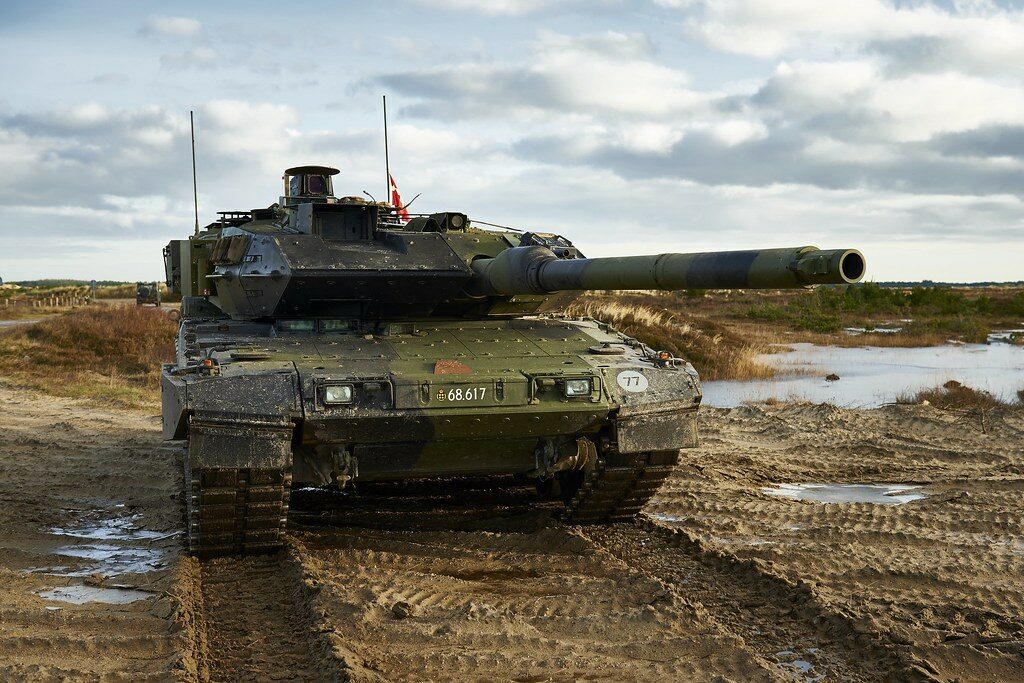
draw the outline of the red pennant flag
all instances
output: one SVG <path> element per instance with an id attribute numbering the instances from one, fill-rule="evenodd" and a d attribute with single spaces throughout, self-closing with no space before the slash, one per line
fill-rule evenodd
<path id="1" fill-rule="evenodd" d="M 389 173 L 389 178 L 391 198 L 391 204 L 396 207 L 399 218 L 405 221 L 408 221 L 410 217 L 406 209 L 405 209 L 396 184 L 394 178 Z"/>

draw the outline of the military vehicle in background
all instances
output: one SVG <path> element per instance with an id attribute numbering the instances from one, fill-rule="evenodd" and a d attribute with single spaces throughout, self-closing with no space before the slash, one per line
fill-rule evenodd
<path id="1" fill-rule="evenodd" d="M 551 315 L 587 289 L 779 288 L 858 281 L 865 262 L 856 250 L 821 251 L 813 247 L 588 259 L 562 235 L 479 228 L 464 213 L 448 211 L 399 219 L 398 207 L 332 193 L 333 168 L 304 165 L 284 172 L 284 195 L 268 208 L 226 213 L 190 238 L 170 242 L 164 250 L 168 286 L 183 295 L 176 359 L 161 372 L 164 437 L 187 440 L 185 488 L 188 550 L 200 556 L 266 551 L 282 544 L 292 485 L 347 487 L 359 482 L 500 475 L 533 477 L 542 493 L 564 500 L 563 519 L 574 524 L 631 520 L 669 474 L 681 450 L 697 446 L 697 412 L 702 397 L 697 373 L 688 361 L 646 346 L 599 321 Z"/>
<path id="2" fill-rule="evenodd" d="M 161 301 L 159 286 L 157 282 L 146 283 L 138 282 L 136 288 L 136 305 L 152 304 L 160 307 Z"/>

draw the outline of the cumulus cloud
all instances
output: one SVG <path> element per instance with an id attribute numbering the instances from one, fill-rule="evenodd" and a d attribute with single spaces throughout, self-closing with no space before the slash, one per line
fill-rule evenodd
<path id="1" fill-rule="evenodd" d="M 784 61 L 750 94 L 730 94 L 694 88 L 688 74 L 657 62 L 657 51 L 643 34 L 604 33 L 572 36 L 542 31 L 535 40 L 531 58 L 517 63 L 466 62 L 439 69 L 410 71 L 385 75 L 381 82 L 420 101 L 406 110 L 414 115 L 442 120 L 480 116 L 508 118 L 513 111 L 529 117 L 530 125 L 508 149 L 522 161 L 605 169 L 631 179 L 673 178 L 713 186 L 769 187 L 780 183 L 818 187 L 827 190 L 895 188 L 909 193 L 981 195 L 1024 192 L 1024 167 L 1012 159 L 994 159 L 993 146 L 1017 140 L 1011 127 L 1024 118 L 1024 90 L 1016 83 L 953 71 L 896 74 L 867 54 L 827 61 L 804 59 Z M 818 11 L 794 20 L 794 25 L 857 36 L 870 30 L 894 9 L 882 3 L 868 3 L 860 18 L 846 24 Z M 752 25 L 788 17 L 802 6 L 799 2 L 775 3 L 769 8 L 734 2 L 716 4 L 747 11 L 743 19 Z M 915 9 L 941 24 L 945 15 L 934 7 Z M 972 130 L 1001 131 L 978 141 L 969 136 Z M 988 154 L 974 153 L 987 145 Z"/>
<path id="2" fill-rule="evenodd" d="M 196 19 L 186 17 L 153 16 L 146 18 L 139 30 L 143 35 L 175 38 L 193 38 L 199 36 L 202 31 L 202 24 Z"/>
<path id="3" fill-rule="evenodd" d="M 846 50 L 855 52 L 863 49 L 886 58 L 897 71 L 944 71 L 952 68 L 981 74 L 1015 73 L 1024 56 L 1024 11 L 1019 7 L 1005 9 L 988 2 L 954 2 L 951 7 L 928 2 L 903 4 L 877 0 L 834 0 L 827 2 L 812 0 L 781 0 L 773 2 L 750 0 L 655 0 L 661 5 L 679 9 L 685 13 L 686 33 L 715 49 L 766 58 L 782 56 L 800 50 L 815 50 L 824 53 Z"/>
<path id="4" fill-rule="evenodd" d="M 644 115 L 669 116 L 707 105 L 712 96 L 689 88 L 690 77 L 685 71 L 664 66 L 649 58 L 653 51 L 650 41 L 645 35 L 614 32 L 573 36 L 542 30 L 533 44 L 531 59 L 525 63 L 467 62 L 445 67 L 390 73 L 376 79 L 378 83 L 396 91 L 421 98 L 421 104 L 409 108 L 410 114 L 427 117 L 507 116 L 511 110 L 527 113 L 557 112 L 561 115 L 589 115 L 595 111 L 615 115 Z"/>
<path id="5" fill-rule="evenodd" d="M 838 136 L 848 135 L 898 141 L 924 140 L 940 133 L 968 130 L 980 126 L 1019 121 L 1024 114 L 1024 91 L 1019 87 L 968 75 L 949 72 L 937 74 L 913 74 L 889 79 L 870 61 L 844 62 L 808 62 L 782 63 L 750 101 L 750 105 L 769 109 L 777 114 Z"/>

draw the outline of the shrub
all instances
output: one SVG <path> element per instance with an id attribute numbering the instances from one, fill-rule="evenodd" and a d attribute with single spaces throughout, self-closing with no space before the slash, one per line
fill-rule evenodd
<path id="1" fill-rule="evenodd" d="M 922 404 L 926 401 L 933 406 L 945 410 L 960 410 L 964 411 L 977 410 L 989 410 L 1007 405 L 1002 401 L 988 392 L 971 388 L 955 380 L 951 380 L 939 387 L 922 390 L 911 397 L 903 395 L 898 398 L 897 402 Z"/>

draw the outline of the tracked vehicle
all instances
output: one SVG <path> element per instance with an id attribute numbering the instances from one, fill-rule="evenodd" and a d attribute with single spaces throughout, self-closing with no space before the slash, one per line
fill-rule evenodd
<path id="1" fill-rule="evenodd" d="M 188 549 L 199 557 L 273 550 L 281 544 L 293 485 L 347 487 L 363 482 L 510 475 L 533 478 L 542 492 L 564 500 L 563 519 L 573 523 L 603 523 L 632 519 L 668 475 L 682 450 L 697 446 L 696 418 L 701 396 L 698 374 L 687 361 L 650 348 L 596 320 L 552 315 L 586 289 L 781 288 L 858 281 L 865 262 L 856 250 L 821 251 L 813 247 L 587 259 L 569 240 L 557 235 L 476 227 L 463 212 L 441 212 L 401 219 L 395 207 L 351 197 L 336 198 L 332 191 L 333 168 L 307 165 L 286 170 L 284 195 L 267 209 L 220 213 L 220 219 L 188 239 L 171 241 L 164 250 L 168 286 L 183 295 L 176 361 L 162 371 L 163 428 L 167 439 L 187 439 L 185 490 Z"/>

